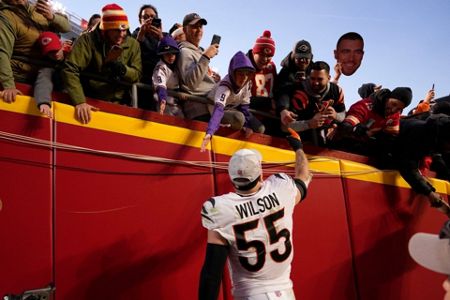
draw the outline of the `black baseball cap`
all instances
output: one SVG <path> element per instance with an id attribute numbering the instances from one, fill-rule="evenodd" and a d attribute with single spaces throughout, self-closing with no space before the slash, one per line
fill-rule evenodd
<path id="1" fill-rule="evenodd" d="M 312 51 L 311 46 L 309 42 L 304 40 L 301 40 L 297 42 L 294 48 L 294 57 L 297 58 L 305 58 L 312 59 Z"/>
<path id="2" fill-rule="evenodd" d="M 193 25 L 200 21 L 201 21 L 203 25 L 207 25 L 207 23 L 206 19 L 202 18 L 196 13 L 190 13 L 185 16 L 183 20 L 183 27 L 185 27 L 188 25 Z"/>

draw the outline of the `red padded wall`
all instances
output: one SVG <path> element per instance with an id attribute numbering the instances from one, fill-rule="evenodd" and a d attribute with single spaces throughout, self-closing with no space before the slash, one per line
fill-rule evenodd
<path id="1" fill-rule="evenodd" d="M 444 296 L 441 285 L 445 277 L 424 269 L 416 264 L 410 257 L 407 246 L 410 238 L 415 232 L 428 232 L 437 233 L 445 220 L 444 215 L 436 210 L 430 208 L 427 200 L 423 197 L 416 195 L 408 189 L 350 179 L 345 179 L 345 186 L 349 217 L 350 232 L 355 259 L 357 279 L 356 284 L 360 298 L 366 300 L 374 300 L 378 299 L 389 300 L 405 299 L 409 300 L 440 299 Z"/>
<path id="2" fill-rule="evenodd" d="M 198 278 L 205 252 L 206 232 L 201 225 L 200 206 L 208 197 L 232 190 L 227 173 L 209 168 L 158 162 L 146 162 L 95 153 L 57 149 L 53 159 L 51 149 L 0 140 L 0 295 L 43 287 L 54 280 L 57 288 L 56 299 L 193 299 L 197 297 Z M 406 244 L 412 234 L 419 231 L 437 232 L 446 218 L 428 205 L 424 199 L 414 195 L 409 189 L 325 174 L 340 174 L 333 162 L 328 169 L 316 172 L 306 200 L 297 207 L 294 217 L 294 257 L 292 277 L 298 299 L 348 299 L 352 300 L 393 299 L 417 300 L 442 298 L 441 283 L 444 277 L 419 267 L 409 257 Z M 0 110 L 0 125 L 2 131 L 89 148 L 154 156 L 187 161 L 228 161 L 229 156 L 201 152 L 195 147 L 127 135 L 58 122 L 24 113 Z M 221 294 L 223 299 L 231 299 L 228 279 Z"/>
<path id="3" fill-rule="evenodd" d="M 200 210 L 202 201 L 214 193 L 212 177 L 210 168 L 177 165 L 161 163 L 139 162 L 120 158 L 102 157 L 92 154 L 83 154 L 59 150 L 56 154 L 56 268 L 57 295 L 60 299 L 195 299 L 197 294 L 198 276 L 203 260 L 205 236 L 201 233 Z M 185 160 L 209 161 L 209 155 L 194 148 L 75 126 L 58 123 L 57 141 L 97 149 L 141 154 Z"/>
<path id="4" fill-rule="evenodd" d="M 51 187 L 52 163 L 52 152 L 48 149 L 5 140 L 0 138 L 0 296 L 11 293 L 18 294 L 31 289 L 43 288 L 53 281 L 52 264 L 52 191 Z M 52 125 L 51 120 L 30 115 L 0 110 L 0 131 L 40 139 L 51 140 Z"/>

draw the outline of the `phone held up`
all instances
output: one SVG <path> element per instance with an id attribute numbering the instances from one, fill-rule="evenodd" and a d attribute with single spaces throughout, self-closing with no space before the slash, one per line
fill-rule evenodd
<path id="1" fill-rule="evenodd" d="M 216 44 L 220 44 L 221 38 L 221 36 L 214 34 L 212 38 L 211 45 Z"/>
<path id="2" fill-rule="evenodd" d="M 157 27 L 157 28 L 161 28 L 161 25 L 162 23 L 160 18 L 154 18 L 152 21 L 151 25 Z"/>
<path id="3" fill-rule="evenodd" d="M 123 48 L 117 45 L 113 45 L 110 50 L 107 54 L 105 61 L 105 63 L 117 60 L 119 58 L 123 51 Z"/>

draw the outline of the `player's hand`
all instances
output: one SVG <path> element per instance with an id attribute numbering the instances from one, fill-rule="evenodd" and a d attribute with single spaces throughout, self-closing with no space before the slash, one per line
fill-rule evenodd
<path id="1" fill-rule="evenodd" d="M 290 145 L 294 151 L 296 151 L 303 148 L 303 145 L 300 137 L 298 133 L 292 129 L 290 128 L 288 128 L 290 135 L 286 137 Z"/>
<path id="2" fill-rule="evenodd" d="M 166 105 L 166 101 L 164 100 L 163 99 L 160 103 L 160 108 L 159 112 L 161 116 L 162 114 L 163 116 L 164 112 Z"/>
<path id="3" fill-rule="evenodd" d="M 91 120 L 91 111 L 98 111 L 99 109 L 86 103 L 82 103 L 75 106 L 75 118 L 83 124 L 88 124 Z"/>
<path id="4" fill-rule="evenodd" d="M 431 192 L 428 196 L 428 200 L 429 200 L 431 206 L 437 209 L 445 214 L 450 218 L 450 207 L 448 203 L 443 199 L 442 198 L 439 194 L 435 192 Z"/>
<path id="5" fill-rule="evenodd" d="M 39 106 L 39 110 L 42 115 L 46 116 L 51 119 L 53 118 L 53 115 L 50 105 L 46 104 L 42 104 Z"/>
<path id="6" fill-rule="evenodd" d="M 15 88 L 7 88 L 3 91 L 1 92 L 2 94 L 3 101 L 7 103 L 14 103 L 17 95 L 22 95 L 22 92 Z"/>
<path id="7" fill-rule="evenodd" d="M 203 140 L 200 151 L 203 152 L 205 152 L 206 148 L 209 144 L 212 137 L 212 135 L 210 134 L 206 134 Z"/>

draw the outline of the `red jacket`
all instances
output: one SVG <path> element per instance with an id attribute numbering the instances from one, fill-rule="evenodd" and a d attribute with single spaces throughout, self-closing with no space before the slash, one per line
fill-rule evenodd
<path id="1" fill-rule="evenodd" d="M 375 121 L 369 130 L 379 129 L 385 132 L 393 135 L 397 135 L 399 131 L 400 119 L 400 113 L 396 113 L 385 117 L 380 115 L 373 110 L 373 99 L 369 97 L 357 102 L 352 105 L 347 113 L 346 117 L 343 121 L 350 123 L 353 127 L 360 123 L 364 124 L 371 119 Z"/>

